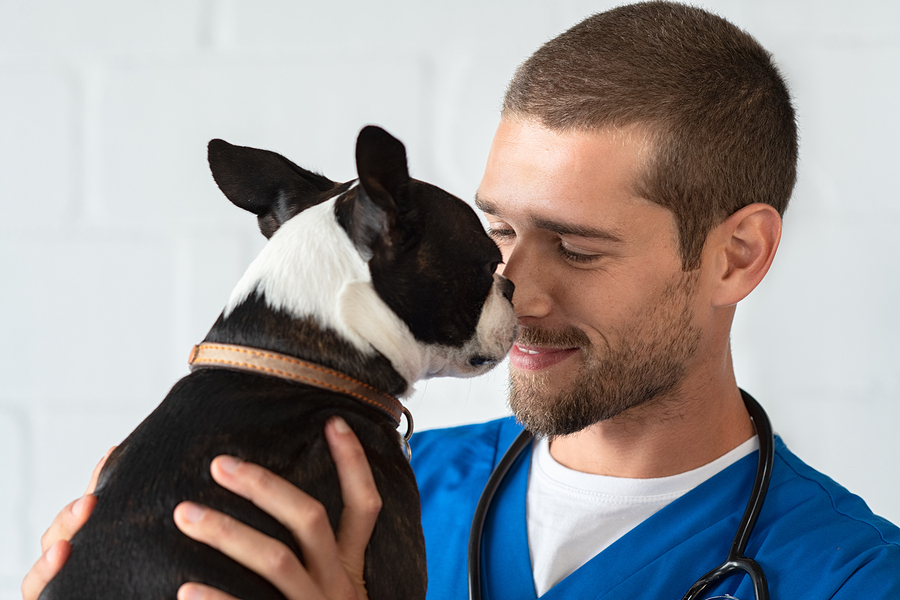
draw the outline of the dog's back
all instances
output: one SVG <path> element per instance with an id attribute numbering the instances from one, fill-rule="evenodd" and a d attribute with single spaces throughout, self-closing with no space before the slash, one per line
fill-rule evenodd
<path id="1" fill-rule="evenodd" d="M 73 553 L 61 572 L 44 591 L 42 600 L 158 599 L 175 597 L 178 587 L 186 581 L 204 582 L 239 598 L 282 599 L 282 595 L 264 579 L 215 550 L 179 533 L 171 517 L 177 503 L 188 499 L 224 512 L 287 544 L 299 557 L 303 554 L 287 529 L 252 504 L 218 486 L 209 475 L 210 460 L 220 454 L 229 454 L 265 466 L 323 502 L 335 529 L 342 509 L 336 473 L 323 434 L 325 421 L 337 413 L 347 420 L 366 450 L 384 505 L 371 540 L 366 563 L 366 583 L 371 599 L 425 598 L 424 542 L 420 527 L 418 495 L 412 471 L 400 455 L 393 423 L 384 415 L 349 398 L 270 377 L 218 370 L 200 370 L 180 380 L 160 406 L 111 454 L 96 491 L 98 501 L 90 520 L 72 539 Z"/>

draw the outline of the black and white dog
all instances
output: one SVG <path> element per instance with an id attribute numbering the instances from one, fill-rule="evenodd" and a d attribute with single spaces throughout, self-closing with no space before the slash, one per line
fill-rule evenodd
<path id="1" fill-rule="evenodd" d="M 203 344 L 192 353 L 192 373 L 178 382 L 160 405 L 108 458 L 97 487 L 98 504 L 84 528 L 72 539 L 72 556 L 40 596 L 44 600 L 80 599 L 171 598 L 185 581 L 201 581 L 244 599 L 283 598 L 267 581 L 216 551 L 181 534 L 174 525 L 173 510 L 182 500 L 192 500 L 225 512 L 284 542 L 303 558 L 289 531 L 249 502 L 217 486 L 208 474 L 211 459 L 228 453 L 272 469 L 323 502 L 335 528 L 342 506 L 339 485 L 322 429 L 332 415 L 342 415 L 363 443 L 384 504 L 367 550 L 365 576 L 369 596 L 376 600 L 425 598 L 426 570 L 417 489 L 396 429 L 401 409 L 395 398 L 410 394 L 414 381 L 433 376 L 470 376 L 483 373 L 502 359 L 514 341 L 516 325 L 511 302 L 513 284 L 494 272 L 502 257 L 469 205 L 440 189 L 409 177 L 404 145 L 379 128 L 367 127 L 359 135 L 356 152 L 359 180 L 341 185 L 301 168 L 278 154 L 213 140 L 208 146 L 210 167 L 220 189 L 236 205 L 254 213 L 269 242 L 244 275 Z"/>

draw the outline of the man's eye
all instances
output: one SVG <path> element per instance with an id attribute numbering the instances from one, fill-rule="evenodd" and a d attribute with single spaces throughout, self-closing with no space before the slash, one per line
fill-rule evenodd
<path id="1" fill-rule="evenodd" d="M 558 247 L 559 252 L 565 260 L 575 263 L 588 263 L 600 259 L 602 255 L 595 253 L 582 253 L 576 252 L 566 247 L 565 243 L 560 243 Z"/>
<path id="2" fill-rule="evenodd" d="M 508 240 L 515 237 L 515 231 L 511 229 L 495 228 L 489 227 L 487 231 L 489 236 L 496 241 Z"/>

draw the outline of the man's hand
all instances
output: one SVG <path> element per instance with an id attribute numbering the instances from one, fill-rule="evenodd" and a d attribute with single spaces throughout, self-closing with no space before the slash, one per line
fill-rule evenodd
<path id="1" fill-rule="evenodd" d="M 365 550 L 382 505 L 366 456 L 355 435 L 341 418 L 335 418 L 326 423 L 325 434 L 337 468 L 344 505 L 337 537 L 332 531 L 323 506 L 290 483 L 261 467 L 224 456 L 216 457 L 211 466 L 212 477 L 222 486 L 250 500 L 290 529 L 303 551 L 307 564 L 303 565 L 287 547 L 226 515 L 189 502 L 179 503 L 174 512 L 175 523 L 186 535 L 217 549 L 266 578 L 289 599 L 342 600 L 363 600 L 367 597 L 363 577 Z M 36 600 L 45 586 L 60 569 L 72 550 L 68 541 L 87 520 L 96 503 L 93 491 L 107 454 L 95 470 L 85 496 L 64 508 L 42 538 L 42 556 L 22 581 L 23 600 Z M 186 583 L 178 592 L 178 600 L 234 600 L 230 595 L 197 583 Z"/>
<path id="2" fill-rule="evenodd" d="M 180 530 L 194 539 L 210 545 L 269 580 L 290 600 L 362 600 L 367 597 L 363 577 L 364 553 L 382 505 L 366 456 L 356 437 L 342 419 L 335 417 L 326 424 L 325 434 L 337 468 L 344 505 L 337 537 L 333 534 L 323 505 L 285 480 L 259 466 L 223 456 L 217 457 L 211 467 L 213 478 L 222 486 L 246 498 L 277 519 L 291 531 L 301 548 L 306 561 L 304 566 L 287 546 L 226 515 L 189 502 L 182 503 L 175 509 L 175 522 Z M 178 600 L 234 600 L 233 596 L 197 583 L 186 583 L 178 592 Z"/>
<path id="3" fill-rule="evenodd" d="M 21 587 L 23 600 L 36 600 L 47 583 L 59 572 L 71 552 L 70 539 L 85 523 L 96 505 L 96 497 L 92 495 L 102 468 L 114 448 L 109 449 L 95 468 L 84 496 L 66 506 L 56 517 L 41 539 L 42 555 L 23 579 Z"/>

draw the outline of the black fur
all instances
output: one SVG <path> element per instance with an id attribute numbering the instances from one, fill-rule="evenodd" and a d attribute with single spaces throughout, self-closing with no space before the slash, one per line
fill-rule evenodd
<path id="1" fill-rule="evenodd" d="M 366 554 L 366 585 L 372 599 L 425 598 L 425 559 L 415 479 L 399 447 L 397 434 L 388 417 L 349 398 L 270 377 L 206 368 L 181 379 L 163 402 L 110 456 L 97 488 L 98 503 L 86 526 L 72 538 L 73 552 L 59 575 L 44 589 L 41 599 L 174 599 L 179 586 L 186 581 L 203 582 L 243 599 L 283 599 L 270 583 L 211 548 L 177 532 L 171 513 L 181 500 L 191 500 L 221 510 L 283 542 L 302 558 L 301 550 L 285 528 L 250 503 L 216 485 L 208 474 L 211 460 L 219 454 L 229 454 L 260 464 L 297 484 L 326 506 L 332 526 L 336 528 L 342 505 L 335 469 L 322 433 L 326 419 L 337 414 L 346 419 L 363 444 L 384 504 Z"/>
<path id="2" fill-rule="evenodd" d="M 282 541 L 303 558 L 288 530 L 247 501 L 214 484 L 209 473 L 211 459 L 224 452 L 264 466 L 309 492 L 325 505 L 334 528 L 343 507 L 334 466 L 323 435 L 324 422 L 333 415 L 344 416 L 363 444 L 384 503 L 366 554 L 365 581 L 372 600 L 424 599 L 426 584 L 425 552 L 415 479 L 401 449 L 398 434 L 387 416 L 348 397 L 276 378 L 221 369 L 201 369 L 180 380 L 156 410 L 116 449 L 103 469 L 97 488 L 98 503 L 86 525 L 73 537 L 71 558 L 42 593 L 41 600 L 173 599 L 179 586 L 186 581 L 204 582 L 245 600 L 283 598 L 268 582 L 218 552 L 179 533 L 171 516 L 177 503 L 189 499 L 225 512 Z M 347 192 L 336 205 L 335 216 L 364 257 L 370 257 L 370 271 L 377 292 L 420 341 L 454 346 L 472 337 L 501 255 L 467 204 L 435 187 L 408 178 L 404 145 L 377 128 L 365 128 L 356 145 L 361 184 L 353 189 L 305 170 L 275 153 L 234 146 L 217 139 L 209 143 L 209 161 L 215 180 L 231 202 L 257 215 L 261 231 L 268 237 L 292 216 L 341 192 Z M 408 384 L 383 355 L 365 355 L 311 318 L 297 319 L 270 308 L 258 291 L 213 325 L 206 341 L 249 345 L 310 360 L 341 371 L 393 395 L 406 391 Z"/>
<path id="3" fill-rule="evenodd" d="M 422 342 L 461 347 L 474 334 L 482 306 L 493 283 L 493 275 L 502 258 L 500 251 L 488 236 L 475 213 L 461 200 L 437 188 L 416 180 L 410 180 L 405 193 L 406 198 L 415 198 L 405 210 L 417 213 L 415 219 L 405 219 L 401 237 L 392 252 L 375 252 L 369 263 L 375 289 L 388 306 L 408 324 L 416 339 Z M 445 223 L 454 223 L 454 229 L 439 237 L 430 233 L 440 230 Z M 435 319 L 434 314 L 446 315 L 450 318 Z M 416 223 L 414 227 L 404 226 L 411 221 Z"/>
<path id="4" fill-rule="evenodd" d="M 237 206 L 258 215 L 260 230 L 268 239 L 285 222 L 303 210 L 327 200 L 340 191 L 336 183 L 321 175 L 302 168 L 277 153 L 246 147 L 236 146 L 215 138 L 208 143 L 208 159 L 215 181 L 225 195 Z"/>

